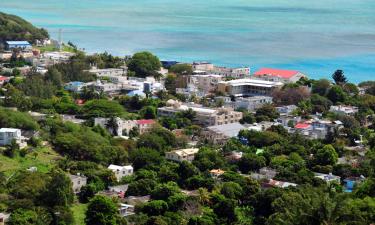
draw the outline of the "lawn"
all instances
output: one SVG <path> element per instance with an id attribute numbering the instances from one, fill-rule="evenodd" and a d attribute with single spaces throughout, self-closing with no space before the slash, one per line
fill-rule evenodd
<path id="1" fill-rule="evenodd" d="M 72 206 L 71 210 L 72 208 L 75 223 L 73 224 L 78 225 L 85 225 L 84 221 L 85 217 L 85 213 L 87 209 L 87 204 L 84 204 L 76 203 Z"/>
<path id="2" fill-rule="evenodd" d="M 40 147 L 35 150 L 36 154 L 32 153 L 27 154 L 25 157 L 18 156 L 18 155 L 13 158 L 10 158 L 1 154 L 0 155 L 0 172 L 4 172 L 8 176 L 12 174 L 18 170 L 25 170 L 31 167 L 37 167 L 38 171 L 43 172 L 48 172 L 54 165 L 57 159 L 62 157 L 57 153 L 48 147 Z"/>
<path id="3" fill-rule="evenodd" d="M 47 46 L 37 47 L 35 48 L 39 49 L 42 53 L 44 52 L 48 52 L 59 51 L 59 47 L 58 49 L 55 45 L 45 45 Z M 63 44 L 62 51 L 66 52 L 70 52 L 75 53 L 75 49 L 68 45 Z"/>

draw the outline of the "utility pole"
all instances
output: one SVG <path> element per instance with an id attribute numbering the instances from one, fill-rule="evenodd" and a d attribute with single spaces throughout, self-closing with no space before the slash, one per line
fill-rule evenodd
<path id="1" fill-rule="evenodd" d="M 59 48 L 60 53 L 62 49 L 62 30 L 60 27 L 58 35 Z"/>

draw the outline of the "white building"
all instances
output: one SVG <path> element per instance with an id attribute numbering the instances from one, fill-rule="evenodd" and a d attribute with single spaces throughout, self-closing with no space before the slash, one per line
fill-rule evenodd
<path id="1" fill-rule="evenodd" d="M 93 67 L 92 69 L 88 70 L 88 72 L 93 73 L 97 76 L 100 77 L 111 77 L 126 76 L 127 74 L 127 67 L 115 68 L 97 69 L 99 68 Z"/>
<path id="2" fill-rule="evenodd" d="M 233 96 L 238 97 L 259 96 L 260 95 L 267 96 L 271 96 L 273 90 L 277 88 L 283 87 L 283 83 L 279 82 L 268 81 L 256 79 L 238 79 L 236 80 L 226 81 L 222 81 L 218 83 L 218 91 L 224 93 L 224 94 Z"/>
<path id="3" fill-rule="evenodd" d="M 153 128 L 156 123 L 156 121 L 151 119 L 135 120 L 124 120 L 118 117 L 115 118 L 116 126 L 116 130 L 113 130 L 113 127 L 110 127 L 108 123 L 110 119 L 108 118 L 95 118 L 94 123 L 94 125 L 98 125 L 104 128 L 108 129 L 109 132 L 117 136 L 127 136 L 132 129 L 136 127 L 141 135 L 142 134 L 146 132 L 147 132 Z"/>
<path id="4" fill-rule="evenodd" d="M 321 179 L 327 182 L 327 183 L 334 182 L 340 183 L 341 181 L 341 177 L 334 175 L 331 173 L 327 174 L 319 173 L 314 173 L 314 177 Z"/>
<path id="5" fill-rule="evenodd" d="M 120 181 L 123 177 L 132 175 L 134 170 L 132 166 L 131 165 L 125 166 L 120 166 L 111 164 L 108 168 L 110 170 L 115 174 L 117 181 Z"/>
<path id="6" fill-rule="evenodd" d="M 21 131 L 20 129 L 10 128 L 1 128 L 0 131 L 0 146 L 3 146 L 11 144 L 11 143 L 14 139 L 19 144 L 21 148 L 25 146 L 24 138 L 21 133 Z"/>
<path id="7" fill-rule="evenodd" d="M 223 99 L 224 101 L 224 106 L 226 107 L 230 107 L 237 110 L 238 109 L 245 109 L 249 111 L 254 111 L 262 107 L 263 105 L 268 104 L 272 104 L 273 102 L 273 98 L 269 96 L 255 96 L 251 97 L 243 98 L 244 97 L 235 98 L 235 101 L 231 101 L 229 97 L 229 101 L 228 102 L 228 97 L 219 97 L 214 99 Z"/>
<path id="8" fill-rule="evenodd" d="M 170 160 L 181 162 L 183 161 L 187 161 L 191 162 L 194 160 L 195 154 L 197 154 L 199 150 L 198 148 L 191 148 L 189 149 L 182 149 L 169 152 L 166 153 L 166 158 Z"/>
<path id="9" fill-rule="evenodd" d="M 203 75 L 192 75 L 188 77 L 188 84 L 191 84 L 198 88 L 198 90 L 203 92 L 206 94 L 214 92 L 217 88 L 218 83 L 222 80 L 222 76 L 220 75 L 210 74 L 207 74 Z"/>
<path id="10" fill-rule="evenodd" d="M 353 115 L 357 113 L 358 113 L 358 107 L 352 106 L 346 106 L 341 105 L 337 106 L 331 106 L 329 111 L 340 115 L 344 115 L 348 116 Z"/>
<path id="11" fill-rule="evenodd" d="M 87 183 L 87 177 L 82 175 L 78 173 L 77 175 L 71 175 L 70 173 L 69 177 L 72 183 L 73 192 L 75 193 L 79 193 L 82 187 L 86 185 Z"/>
<path id="12" fill-rule="evenodd" d="M 203 132 L 202 136 L 204 138 L 212 143 L 217 144 L 223 144 L 231 138 L 236 137 L 241 130 L 245 130 L 247 128 L 239 123 L 229 123 L 231 124 L 226 124 L 214 126 L 207 127 Z"/>

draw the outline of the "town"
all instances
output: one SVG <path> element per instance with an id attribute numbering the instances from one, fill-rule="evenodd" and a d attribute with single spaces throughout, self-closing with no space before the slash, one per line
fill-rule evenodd
<path id="1" fill-rule="evenodd" d="M 342 70 L 333 71 L 324 79 L 314 80 L 302 71 L 273 68 L 261 68 L 255 71 L 249 66 L 237 68 L 222 67 L 205 61 L 188 62 L 164 61 L 146 50 L 122 58 L 108 53 L 86 54 L 71 42 L 54 41 L 44 32 L 34 37 L 27 35 L 0 39 L 0 179 L 0 224 L 169 224 L 204 225 L 209 224 L 370 224 L 375 221 L 375 114 L 375 80 L 356 84 L 350 83 Z"/>

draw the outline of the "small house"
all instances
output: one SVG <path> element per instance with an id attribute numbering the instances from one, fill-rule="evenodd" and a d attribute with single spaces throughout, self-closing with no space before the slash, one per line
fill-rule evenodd
<path id="1" fill-rule="evenodd" d="M 131 165 L 125 166 L 120 166 L 111 164 L 108 168 L 110 170 L 115 174 L 117 181 L 120 181 L 123 177 L 132 175 L 134 170 L 132 166 Z"/>
<path id="2" fill-rule="evenodd" d="M 78 193 L 80 192 L 81 188 L 87 184 L 87 177 L 82 175 L 78 173 L 77 175 L 69 175 L 69 177 L 72 183 L 73 192 L 77 194 Z"/>

